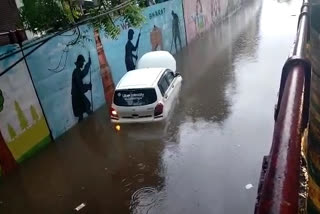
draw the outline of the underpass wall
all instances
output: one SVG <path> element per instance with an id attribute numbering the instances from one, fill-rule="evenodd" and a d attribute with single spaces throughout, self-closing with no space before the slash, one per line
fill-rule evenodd
<path id="1" fill-rule="evenodd" d="M 94 37 L 94 29 L 89 26 L 85 25 L 53 38 L 46 43 L 27 58 L 27 62 L 29 65 L 31 75 L 51 131 L 53 138 L 57 138 L 94 111 L 105 104 L 104 90 L 100 71 L 100 67 L 96 44 Z M 78 36 L 83 37 L 77 41 Z M 26 50 L 27 54 L 32 48 Z M 32 45 L 32 42 L 27 45 Z"/>
<path id="2" fill-rule="evenodd" d="M 233 46 L 240 46 L 238 39 L 245 37 L 251 38 L 256 35 L 259 28 L 261 10 L 262 6 L 262 0 L 255 0 L 255 1 L 243 7 L 231 16 L 233 18 L 223 20 L 221 23 L 208 32 L 204 33 L 201 37 L 201 39 L 196 39 L 189 44 L 187 50 L 188 54 L 187 58 L 193 58 L 193 55 L 207 63 L 192 63 L 195 61 L 180 59 L 178 66 L 182 71 L 188 68 L 197 72 L 192 72 L 182 75 L 187 79 L 192 80 L 195 84 L 205 73 L 205 72 L 217 66 L 210 59 L 219 57 L 220 55 L 232 57 L 234 53 Z M 255 48 L 251 43 L 249 44 L 243 43 L 242 47 L 248 49 L 242 52 L 246 53 L 252 53 Z M 194 86 L 193 83 L 189 83 L 187 88 L 185 86 L 185 91 L 191 90 Z M 227 52 L 230 54 L 221 54 L 221 52 Z M 223 62 L 224 59 L 218 60 Z"/>
<path id="3" fill-rule="evenodd" d="M 182 0 L 171 0 L 165 2 L 150 6 L 144 9 L 143 13 L 146 19 L 145 23 L 143 24 L 141 28 L 133 28 L 123 21 L 123 17 L 119 17 L 115 23 L 120 28 L 121 32 L 119 36 L 115 39 L 112 39 L 106 36 L 104 32 L 100 32 L 102 42 L 111 70 L 112 76 L 115 84 L 117 84 L 123 75 L 131 69 L 127 67 L 133 62 L 133 69 L 135 66 L 137 61 L 134 56 L 140 57 L 147 52 L 158 50 L 166 50 L 173 54 L 174 54 L 186 45 L 186 38 L 182 4 Z M 131 41 L 128 40 L 129 32 L 130 31 L 134 33 Z M 126 49 L 127 45 L 137 46 L 137 49 L 129 48 L 131 49 Z M 141 34 L 139 41 L 138 42 L 139 34 Z"/>
<path id="4" fill-rule="evenodd" d="M 24 61 L 21 61 L 8 72 L 1 76 L 0 77 L 0 175 L 2 171 L 5 174 L 12 170 L 20 162 L 31 156 L 39 149 L 47 144 L 51 141 L 49 130 L 32 82 L 26 65 Z M 6 58 L 6 54 L 19 50 L 19 46 L 17 45 L 0 46 L 0 56 L 5 58 L 0 61 L 0 71 L 4 70 L 13 63 L 22 57 L 21 51 Z"/>
<path id="5" fill-rule="evenodd" d="M 213 28 L 217 25 L 224 19 L 230 15 L 241 7 L 242 0 L 183 0 L 184 12 L 184 17 L 186 29 L 186 35 L 188 43 L 194 40 L 200 36 L 211 28 Z"/>
<path id="6" fill-rule="evenodd" d="M 112 80 L 98 33 L 91 26 L 84 25 L 56 36 L 50 35 L 37 39 L 25 42 L 21 48 L 18 44 L 12 45 L 0 46 L 0 174 L 7 174 L 16 168 L 19 163 L 32 156 L 54 139 L 59 137 L 83 119 L 106 103 L 106 96 L 113 86 Z M 29 56 L 23 57 L 33 50 Z"/>
<path id="7" fill-rule="evenodd" d="M 150 51 L 165 50 L 175 54 L 193 40 L 200 36 L 211 28 L 217 27 L 222 21 L 241 6 L 241 0 L 169 0 L 146 8 L 142 11 L 147 21 L 139 28 L 133 28 L 123 21 L 123 17 L 118 17 L 115 22 L 121 29 L 120 35 L 115 39 L 108 38 L 103 31 L 96 31 L 89 25 L 84 25 L 57 36 L 51 35 L 25 42 L 22 46 L 26 55 L 39 46 L 34 52 L 8 70 L 9 67 L 23 57 L 19 45 L 0 46 L 0 169 L 9 168 L 29 157 L 39 148 L 62 135 L 94 111 L 106 104 L 110 104 L 114 87 L 125 73 L 136 64 L 135 56 L 138 58 Z M 138 48 L 126 48 L 130 43 Z M 232 40 L 228 35 L 219 35 L 227 37 L 226 42 Z M 129 39 L 129 31 L 133 32 L 132 39 Z M 205 49 L 200 54 L 206 54 Z M 138 43 L 138 34 L 141 35 Z"/>

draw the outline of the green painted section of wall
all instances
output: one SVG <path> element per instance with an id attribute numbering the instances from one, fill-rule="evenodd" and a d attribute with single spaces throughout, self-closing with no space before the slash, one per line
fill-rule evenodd
<path id="1" fill-rule="evenodd" d="M 19 160 L 26 154 L 36 146 L 44 141 L 49 136 L 49 132 L 46 125 L 45 120 L 42 116 L 42 118 L 36 122 L 33 126 L 29 128 L 24 132 L 20 135 L 18 136 L 14 139 L 8 144 L 11 151 L 16 160 Z M 28 151 L 27 153 L 25 152 Z"/>
<path id="2" fill-rule="evenodd" d="M 0 141 L 2 148 L 7 148 L 5 155 L 0 157 L 1 163 L 5 163 L 1 167 L 4 172 L 4 169 L 10 169 L 7 166 L 21 162 L 32 155 L 37 150 L 50 142 L 50 133 L 44 116 L 25 62 L 21 60 L 16 66 L 0 77 L 1 102 L 0 121 L 0 132 L 4 139 Z M 22 57 L 22 52 L 17 53 L 0 61 L 0 70 L 4 70 Z M 0 55 L 4 56 L 13 51 L 19 50 L 19 46 L 15 45 L 0 46 Z"/>

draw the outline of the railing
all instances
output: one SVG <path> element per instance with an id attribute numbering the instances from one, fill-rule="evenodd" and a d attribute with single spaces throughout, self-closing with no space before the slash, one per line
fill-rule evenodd
<path id="1" fill-rule="evenodd" d="M 288 59 L 283 67 L 280 86 L 278 102 L 275 111 L 275 121 L 272 146 L 269 155 L 264 158 L 259 187 L 255 214 L 293 214 L 298 213 L 299 190 L 300 184 L 299 178 L 300 172 L 301 144 L 301 139 L 303 131 L 307 127 L 310 91 L 310 82 L 311 68 L 310 64 L 305 58 L 305 50 L 309 37 L 309 0 L 304 0 L 298 22 L 298 29 L 292 54 Z"/>

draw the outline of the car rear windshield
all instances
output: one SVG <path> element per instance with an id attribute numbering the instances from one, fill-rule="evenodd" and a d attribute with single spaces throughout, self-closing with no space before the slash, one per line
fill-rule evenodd
<path id="1" fill-rule="evenodd" d="M 118 106 L 139 106 L 148 105 L 154 103 L 157 99 L 156 91 L 152 88 L 147 88 L 149 89 L 132 89 L 120 90 L 116 90 L 114 96 L 114 104 Z"/>

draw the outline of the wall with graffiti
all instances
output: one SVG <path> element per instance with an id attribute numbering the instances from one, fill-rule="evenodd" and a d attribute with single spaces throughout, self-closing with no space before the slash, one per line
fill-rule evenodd
<path id="1" fill-rule="evenodd" d="M 113 39 L 106 37 L 104 32 L 95 31 L 88 24 L 51 38 L 50 35 L 37 40 L 29 41 L 24 44 L 26 54 L 38 47 L 26 60 L 21 62 L 4 74 L 0 72 L 0 165 L 3 173 L 15 167 L 16 163 L 23 160 L 40 147 L 50 142 L 50 131 L 54 139 L 60 136 L 77 123 L 105 104 L 110 104 L 114 87 L 125 73 L 135 68 L 137 61 L 144 53 L 157 50 L 166 50 L 174 54 L 183 48 L 188 43 L 235 11 L 241 6 L 242 0 L 158 0 L 149 2 L 152 6 L 144 9 L 143 13 L 147 20 L 140 29 L 132 28 L 120 17 L 115 20 L 115 24 L 119 26 L 121 32 L 117 39 Z M 16 45 L 0 46 L 0 68 L 1 72 L 22 57 L 22 52 L 11 54 L 20 48 Z M 5 56 L 10 54 L 10 58 Z"/>
<path id="2" fill-rule="evenodd" d="M 185 28 L 184 24 L 182 4 L 181 0 L 171 0 L 148 7 L 143 12 L 146 18 L 145 24 L 139 29 L 132 28 L 120 18 L 114 23 L 119 26 L 121 30 L 119 37 L 115 40 L 106 37 L 102 31 L 101 36 L 103 46 L 110 66 L 114 83 L 117 84 L 121 78 L 126 72 L 134 69 L 137 61 L 144 53 L 154 50 L 166 50 L 174 54 L 186 45 Z"/>
<path id="3" fill-rule="evenodd" d="M 4 172 L 10 165 L 14 165 L 13 161 L 17 161 L 19 162 L 26 158 L 38 148 L 50 142 L 51 141 L 49 131 L 31 80 L 25 63 L 22 61 L 7 72 L 0 76 L 0 148 L 0 166 Z M 21 52 L 0 60 L 0 70 L 3 71 L 23 56 Z M 0 56 L 5 57 L 19 48 L 17 45 L 9 45 L 0 47 Z"/>
<path id="4" fill-rule="evenodd" d="M 234 11 L 236 11 L 241 5 L 241 0 L 183 0 L 184 8 L 184 15 L 186 30 L 188 44 L 190 42 L 208 30 L 216 24 L 220 22 Z"/>
<path id="5" fill-rule="evenodd" d="M 104 93 L 102 81 L 100 73 L 100 68 L 93 28 L 85 25 L 53 38 L 46 43 L 27 58 L 34 84 L 36 89 L 51 131 L 54 138 L 58 137 L 78 122 L 82 120 L 105 103 Z M 32 50 L 33 47 L 27 50 L 26 53 Z"/>

